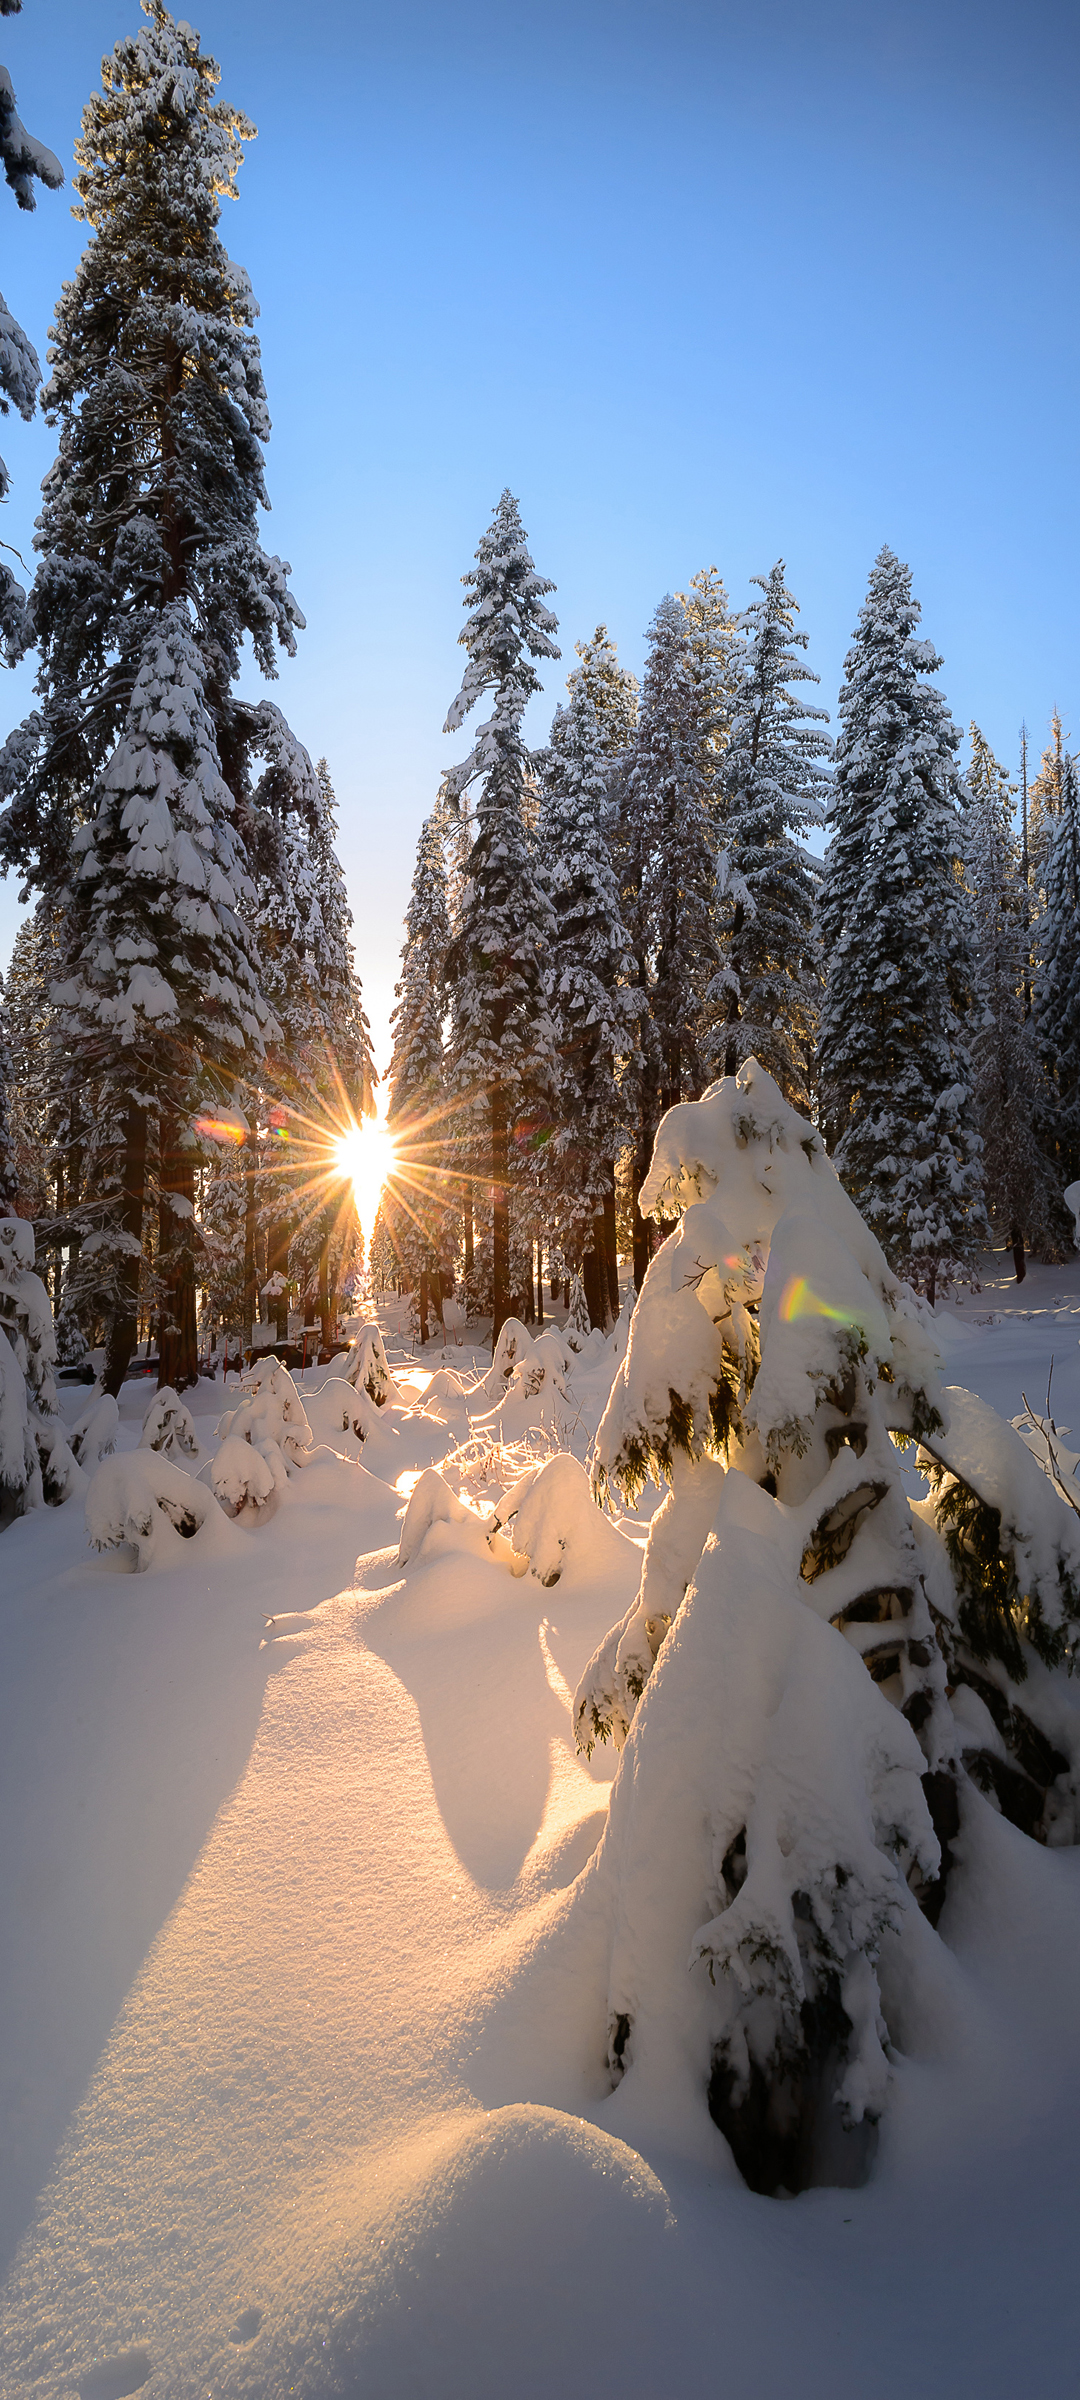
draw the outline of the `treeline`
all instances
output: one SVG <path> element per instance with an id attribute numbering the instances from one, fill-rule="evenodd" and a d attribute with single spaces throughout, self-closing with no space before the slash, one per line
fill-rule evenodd
<path id="1" fill-rule="evenodd" d="M 225 252 L 216 227 L 253 128 L 215 93 L 219 71 L 158 0 L 143 0 L 147 26 L 116 46 L 84 114 L 74 188 L 92 239 L 57 306 L 44 404 L 59 441 L 35 535 L 40 564 L 28 596 L 6 583 L 4 625 L 10 656 L 38 649 L 37 706 L 0 751 L 0 864 L 18 872 L 36 904 L 19 935 L 4 996 L 0 1104 L 0 1206 L 36 1218 L 39 1262 L 50 1275 L 64 1349 L 106 1342 L 106 1389 L 118 1390 L 140 1329 L 160 1340 L 161 1380 L 181 1389 L 196 1376 L 196 1290 L 211 1320 L 249 1334 L 263 1298 L 283 1313 L 291 1286 L 329 1334 L 340 1279 L 355 1262 L 356 1225 L 328 1156 L 328 1138 L 371 1104 L 372 1067 L 335 837 L 335 801 L 325 761 L 316 768 L 276 706 L 240 699 L 236 687 L 245 636 L 267 677 L 303 625 L 285 563 L 260 547 L 264 447 L 270 432 L 250 283 Z M 25 344 L 20 369 L 33 397 L 38 363 Z"/>
<path id="2" fill-rule="evenodd" d="M 960 734 L 932 677 L 942 661 L 919 633 L 909 571 L 885 548 L 876 561 L 845 669 L 835 750 L 804 687 L 813 681 L 782 561 L 755 582 L 759 597 L 737 614 L 714 567 L 656 609 L 640 691 L 602 627 L 581 645 L 546 747 L 527 749 L 521 719 L 558 630 L 512 497 L 504 492 L 465 582 L 467 673 L 446 721 L 452 733 L 482 701 L 491 707 L 466 758 L 450 771 L 420 837 L 395 1014 L 389 1114 L 401 1157 L 376 1231 L 375 1266 L 416 1291 L 421 1331 L 459 1273 L 474 1308 L 495 1318 L 542 1313 L 542 1265 L 559 1281 L 580 1277 L 591 1324 L 608 1327 L 617 1311 L 616 1249 L 632 1244 L 638 1288 L 655 1234 L 636 1207 L 660 1115 L 756 1054 L 793 1104 L 821 1121 L 845 1182 L 899 1270 L 930 1295 L 969 1275 L 993 1220 L 1009 1236 L 1022 1275 L 1027 1246 L 1058 1256 L 1070 1237 L 1062 1189 L 1080 1173 L 1080 945 L 1077 774 L 1058 723 L 1032 788 L 1013 784 L 974 724 L 969 774 L 959 769 Z M 823 862 L 806 845 L 817 828 L 830 837 Z"/>

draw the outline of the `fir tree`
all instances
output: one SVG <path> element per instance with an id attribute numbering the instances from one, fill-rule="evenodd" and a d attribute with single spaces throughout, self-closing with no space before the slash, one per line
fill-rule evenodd
<path id="1" fill-rule="evenodd" d="M 731 724 L 718 778 L 718 871 L 721 966 L 714 987 L 719 1003 L 714 1052 L 725 1073 L 731 1075 L 752 1054 L 773 1074 L 793 1106 L 808 1107 L 820 990 L 815 914 L 818 870 L 798 838 L 822 821 L 827 774 L 819 762 L 830 754 L 826 711 L 804 704 L 790 686 L 818 679 L 796 653 L 806 650 L 809 636 L 793 627 L 797 604 L 787 589 L 781 560 L 766 578 L 751 578 L 765 596 L 740 619 L 744 647 L 732 660 Z"/>
<path id="2" fill-rule="evenodd" d="M 633 745 L 637 724 L 639 692 L 638 679 L 618 662 L 617 646 L 602 623 L 587 642 L 574 644 L 579 663 L 568 679 L 568 690 L 572 695 L 579 690 L 587 694 L 595 719 L 598 750 L 610 767 L 626 757 Z"/>
<path id="3" fill-rule="evenodd" d="M 6 180 L 22 210 L 35 209 L 35 179 L 55 190 L 63 184 L 63 173 L 55 155 L 29 134 L 18 117 L 14 92 L 8 71 L 0 65 L 0 155 Z M 10 313 L 0 293 L 0 414 L 6 415 L 12 405 L 28 421 L 32 418 L 41 377 L 38 356 L 26 333 Z M 24 592 L 4 561 L 0 559 L 0 640 L 9 662 L 20 656 L 28 645 L 29 633 Z M 0 14 L 7 16 L 21 11 L 22 0 L 0 0 Z M 0 457 L 0 501 L 8 495 L 9 477 L 4 461 Z"/>
<path id="4" fill-rule="evenodd" d="M 445 1170 L 446 1094 L 444 1023 L 446 1012 L 446 964 L 451 936 L 441 811 L 436 811 L 424 821 L 418 843 L 392 1023 L 394 1038 L 389 1077 L 388 1127 L 395 1139 L 395 1165 L 383 1197 L 383 1217 L 398 1260 L 416 1294 L 420 1341 L 427 1341 L 429 1299 L 442 1319 L 442 1262 L 448 1206 L 448 1188 Z"/>
<path id="5" fill-rule="evenodd" d="M 953 1277 L 970 1273 L 973 1253 L 986 1231 L 977 1135 L 972 1124 L 973 1073 L 969 1053 L 974 972 L 968 900 L 960 881 L 965 793 L 955 755 L 960 738 L 941 693 L 922 679 L 942 663 L 932 645 L 915 637 L 921 609 L 911 594 L 910 571 L 885 547 L 875 562 L 840 695 L 831 843 L 825 863 L 821 910 L 827 977 L 820 1024 L 819 1073 L 828 1138 L 839 1172 L 895 1268 L 933 1296 Z"/>
<path id="6" fill-rule="evenodd" d="M 32 596 L 41 707 L 9 740 L 0 763 L 0 794 L 10 802 L 0 828 L 1 855 L 32 881 L 54 891 L 65 879 L 72 834 L 86 794 L 120 736 L 143 654 L 160 610 L 183 597 L 191 604 L 206 665 L 207 695 L 226 778 L 238 793 L 243 785 L 245 716 L 230 711 L 229 692 L 246 634 L 265 673 L 273 675 L 275 641 L 291 653 L 302 617 L 287 588 L 288 568 L 258 545 L 257 516 L 267 504 L 261 453 L 270 431 L 249 280 L 228 257 L 217 230 L 222 196 L 234 196 L 242 144 L 254 131 L 238 110 L 213 98 L 219 71 L 188 26 L 176 24 L 160 0 L 140 0 L 149 23 L 102 62 L 102 90 L 88 100 L 77 150 L 76 215 L 91 227 L 91 240 L 56 309 L 45 406 L 60 438 L 35 539 L 41 558 Z"/>
<path id="7" fill-rule="evenodd" d="M 966 781 L 972 799 L 966 822 L 966 864 L 974 902 L 976 957 L 975 992 L 978 1008 L 972 1036 L 974 1118 L 982 1139 L 985 1192 L 989 1212 L 1002 1222 L 1014 1254 L 1018 1282 L 1025 1278 L 1025 1245 L 1053 1249 L 1060 1238 L 1047 1166 L 1037 1138 L 1037 1123 L 1046 1119 L 1049 1097 L 1039 1106 L 1043 1076 L 1030 1023 L 1023 1018 L 1028 937 L 1026 897 L 1012 817 L 1013 786 L 975 723 L 971 724 L 972 758 Z"/>
<path id="8" fill-rule="evenodd" d="M 660 603 L 649 631 L 649 656 L 642 688 L 637 735 L 620 798 L 617 846 L 623 916 L 634 954 L 634 984 L 641 1012 L 634 1173 L 635 1200 L 647 1168 L 659 1115 L 686 1095 L 697 1095 L 707 1082 L 706 1029 L 707 995 L 716 969 L 715 870 L 709 816 L 713 744 L 721 705 L 712 650 L 692 633 L 680 604 L 670 594 Z M 648 1257 L 648 1231 L 635 1214 L 634 1281 L 639 1291 Z"/>
<path id="9" fill-rule="evenodd" d="M 233 831 L 233 801 L 222 777 L 205 692 L 205 670 L 186 611 L 179 603 L 163 613 L 140 668 L 123 735 L 96 788 L 97 807 L 74 841 L 78 861 L 66 901 L 67 975 L 53 990 L 73 1071 L 94 1078 L 104 1118 L 123 1121 L 122 1154 L 114 1164 L 112 1202 L 94 1242 L 99 1268 L 109 1263 L 115 1298 L 105 1378 L 106 1390 L 118 1391 L 135 1341 L 151 1111 L 160 1115 L 168 1299 L 177 1324 L 188 1314 L 180 1292 L 194 1293 L 192 1238 L 196 1145 L 191 1123 L 200 1101 L 215 1089 L 225 1105 L 245 1057 L 261 1052 L 269 1017 L 258 986 L 254 946 L 245 925 L 255 899 Z M 175 1389 L 194 1378 L 194 1362 L 185 1357 L 169 1380 Z"/>
<path id="10" fill-rule="evenodd" d="M 510 1197 L 512 1132 L 526 1150 L 556 1098 L 557 1064 L 547 1000 L 546 957 L 553 929 L 551 910 L 534 873 L 522 814 L 530 761 L 521 726 L 526 703 L 541 687 L 532 661 L 560 655 L 552 638 L 557 624 L 543 597 L 555 587 L 536 572 L 526 544 L 517 503 L 506 491 L 478 548 L 475 566 L 464 578 L 468 619 L 459 639 L 469 655 L 465 676 L 447 717 L 445 731 L 455 732 L 481 697 L 492 694 L 492 714 L 478 729 L 472 750 L 448 777 L 448 790 L 459 808 L 477 785 L 475 834 L 467 864 L 461 919 L 447 961 L 452 1000 L 452 1072 L 461 1104 L 480 1103 L 484 1111 L 486 1160 L 491 1193 L 493 1343 L 510 1308 Z"/>
<path id="11" fill-rule="evenodd" d="M 619 1314 L 615 1230 L 615 1158 L 625 1114 L 621 1075 L 634 1051 L 638 1000 L 629 985 L 633 964 L 606 833 L 609 761 L 584 664 L 568 681 L 568 703 L 557 710 L 544 766 L 543 795 L 537 833 L 537 863 L 556 921 L 550 956 L 552 1010 L 560 1062 L 559 1128 L 545 1160 L 544 1186 L 556 1239 L 575 1272 L 582 1273 L 592 1325 L 606 1329 Z"/>
<path id="12" fill-rule="evenodd" d="M 1062 721 L 1059 711 L 1055 707 L 1051 720 L 1051 739 L 1043 751 L 1038 774 L 1030 786 L 1027 796 L 1028 845 L 1033 885 L 1037 893 L 1044 893 L 1054 824 L 1062 809 L 1066 754 Z"/>
<path id="13" fill-rule="evenodd" d="M 1040 1054 L 1054 1093 L 1053 1132 L 1059 1181 L 1062 1188 L 1080 1177 L 1080 776 L 1073 756 L 1063 751 L 1061 762 L 1059 808 L 1050 821 L 1045 860 L 1045 907 L 1036 928 L 1035 1010 Z"/>

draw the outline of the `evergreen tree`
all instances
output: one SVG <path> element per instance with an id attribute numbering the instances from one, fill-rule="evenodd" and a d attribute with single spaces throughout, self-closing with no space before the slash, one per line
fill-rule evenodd
<path id="1" fill-rule="evenodd" d="M 608 812 L 608 766 L 587 672 L 580 669 L 569 679 L 567 704 L 557 710 L 544 767 L 543 796 L 537 834 L 537 866 L 555 916 L 555 930 L 550 953 L 552 1008 L 560 1065 L 559 1126 L 546 1157 L 543 1182 L 557 1241 L 575 1272 L 581 1272 L 592 1325 L 606 1329 L 619 1314 L 615 1228 L 615 1158 L 625 1114 L 621 1074 L 635 1049 L 636 994 L 628 987 L 634 962 L 621 918 L 619 895 L 605 828 Z"/>
<path id="2" fill-rule="evenodd" d="M 697 1095 L 707 1082 L 706 1043 L 707 996 L 716 970 L 715 871 L 709 814 L 713 746 L 720 706 L 716 669 L 709 645 L 696 639 L 677 600 L 669 595 L 659 604 L 651 628 L 636 740 L 621 792 L 617 838 L 623 916 L 634 954 L 634 985 L 640 1009 L 641 1066 L 637 1078 L 634 1199 L 646 1174 L 659 1115 L 684 1097 Z M 647 1229 L 635 1213 L 634 1282 L 640 1291 L 649 1249 Z"/>
<path id="3" fill-rule="evenodd" d="M 1045 908 L 1036 928 L 1035 1010 L 1040 1054 L 1055 1095 L 1053 1128 L 1059 1184 L 1062 1188 L 1080 1177 L 1080 776 L 1071 754 L 1062 753 L 1059 809 L 1050 821 L 1045 861 Z"/>
<path id="4" fill-rule="evenodd" d="M 1051 740 L 1042 753 L 1039 772 L 1030 786 L 1027 802 L 1028 842 L 1033 885 L 1037 893 L 1044 893 L 1054 824 L 1062 810 L 1066 755 L 1062 719 L 1055 707 L 1051 720 Z"/>
<path id="5" fill-rule="evenodd" d="M 187 770 L 176 746 L 177 728 L 197 686 L 198 741 L 190 769 L 226 783 L 237 805 L 234 824 L 255 853 L 260 831 L 250 795 L 251 761 L 266 745 L 262 713 L 230 695 L 245 634 L 266 674 L 274 673 L 274 639 L 291 652 L 301 616 L 287 589 L 287 568 L 259 548 L 256 517 L 266 503 L 261 452 L 269 432 L 250 285 L 226 254 L 217 230 L 222 195 L 233 195 L 247 120 L 213 97 L 219 73 L 188 26 L 176 24 L 159 0 L 141 0 L 149 24 L 102 63 L 103 90 L 88 101 L 77 151 L 79 214 L 92 229 L 90 244 L 57 309 L 46 405 L 60 437 L 36 537 L 42 556 L 31 601 L 41 654 L 39 710 L 11 736 L 0 759 L 0 857 L 53 900 L 66 887 L 79 900 L 66 948 L 83 957 L 86 883 L 67 885 L 70 857 L 134 728 L 129 713 L 143 674 L 176 680 L 176 712 L 142 723 L 139 740 L 159 752 L 141 766 L 146 794 Z M 198 1149 L 192 1117 L 221 1094 L 222 1045 L 208 1092 L 170 1072 L 165 1094 L 143 1086 L 138 1105 L 120 1107 L 115 1075 L 82 1155 L 82 1173 L 97 1202 L 111 1189 L 121 1217 L 84 1247 L 79 1264 L 85 1299 L 115 1308 L 109 1375 L 121 1373 L 123 1344 L 134 1332 L 138 1285 L 132 1250 L 116 1251 L 117 1226 L 128 1244 L 144 1223 L 153 1144 L 158 1148 L 167 1333 L 184 1351 L 168 1379 L 179 1386 L 195 1371 L 191 1196 Z M 138 887 L 150 915 L 128 938 L 156 947 L 162 927 L 145 877 Z M 90 1288 L 93 1257 L 107 1270 L 96 1295 Z M 177 849 L 178 889 L 188 871 Z"/>
<path id="6" fill-rule="evenodd" d="M 9 1024 L 9 1002 L 4 980 L 0 976 L 0 1216 L 17 1214 L 18 1180 L 11 1120 L 13 1071 Z"/>
<path id="7" fill-rule="evenodd" d="M 978 1139 L 972 1123 L 973 1072 L 969 1052 L 974 971 L 969 904 L 958 874 L 964 843 L 961 813 L 966 797 L 955 755 L 960 738 L 941 693 L 922 679 L 942 664 L 932 645 L 915 637 L 921 611 L 911 592 L 910 571 L 885 547 L 875 561 L 841 690 L 834 790 L 820 914 L 828 972 L 820 1025 L 819 1071 L 827 1136 L 839 1173 L 895 1268 L 933 1296 L 953 1277 L 970 1273 L 974 1250 L 986 1233 Z"/>
<path id="8" fill-rule="evenodd" d="M 598 750 L 610 767 L 626 757 L 633 745 L 637 726 L 639 690 L 637 678 L 618 663 L 617 646 L 602 623 L 587 642 L 574 644 L 579 663 L 568 679 L 568 691 L 573 695 L 579 688 L 587 694 L 595 719 Z"/>
<path id="9" fill-rule="evenodd" d="M 965 826 L 968 878 L 974 900 L 976 956 L 975 992 L 978 1008 L 972 1038 L 974 1118 L 982 1139 L 985 1192 L 989 1212 L 1003 1223 L 1014 1254 L 1018 1282 L 1025 1278 L 1025 1245 L 1053 1250 L 1060 1239 L 1046 1159 L 1040 1151 L 1036 1124 L 1047 1117 L 1047 1104 L 1039 1105 L 1043 1076 L 1030 1021 L 1025 1023 L 1023 1009 L 1028 936 L 1026 899 L 1011 812 L 1015 789 L 975 723 L 971 725 L 972 758 L 966 781 L 972 799 Z"/>
<path id="10" fill-rule="evenodd" d="M 143 658 L 121 739 L 98 784 L 95 811 L 74 839 L 77 864 L 66 900 L 67 976 L 53 988 L 72 1072 L 95 1080 L 103 1119 L 123 1124 L 122 1152 L 113 1165 L 112 1194 L 94 1244 L 99 1270 L 108 1265 L 115 1299 L 105 1377 L 105 1389 L 118 1392 L 136 1336 L 151 1110 L 159 1114 L 167 1306 L 178 1329 L 193 1320 L 194 1114 L 207 1093 L 226 1104 L 246 1056 L 261 1053 L 269 1016 L 258 985 L 254 945 L 245 925 L 255 901 L 233 830 L 233 801 L 221 773 L 205 691 L 205 670 L 185 608 L 178 603 L 161 614 Z M 195 1378 L 189 1356 L 170 1360 L 174 1389 Z"/>
<path id="11" fill-rule="evenodd" d="M 455 732 L 481 697 L 492 694 L 492 715 L 478 727 L 473 749 L 447 778 L 447 789 L 460 808 L 477 785 L 475 837 L 468 858 L 460 922 L 447 960 L 452 999 L 452 1076 L 462 1105 L 479 1102 L 484 1112 L 487 1177 L 491 1189 L 493 1344 L 510 1309 L 510 1197 L 512 1132 L 519 1128 L 523 1148 L 537 1138 L 537 1118 L 555 1105 L 557 1065 L 548 1001 L 546 958 L 553 931 L 552 912 L 533 870 L 522 813 L 530 761 L 521 726 L 527 701 L 541 688 L 532 660 L 557 657 L 555 619 L 543 600 L 554 585 L 537 574 L 528 550 L 517 504 L 506 490 L 476 552 L 476 564 L 463 579 L 469 616 L 459 639 L 469 655 L 462 686 L 448 713 L 445 730 Z"/>
<path id="12" fill-rule="evenodd" d="M 63 173 L 55 155 L 29 134 L 18 117 L 14 92 L 8 71 L 0 65 L 0 155 L 7 183 L 23 210 L 35 209 L 35 179 L 56 190 L 63 184 Z M 12 405 L 28 421 L 32 418 L 41 377 L 37 354 L 26 333 L 10 313 L 0 293 L 0 414 L 6 415 Z M 0 559 L 0 643 L 9 662 L 21 655 L 29 640 L 25 595 L 5 562 Z M 0 0 L 0 15 L 19 14 L 23 0 Z M 0 501 L 8 495 L 9 477 L 4 461 L 0 457 Z"/>
<path id="13" fill-rule="evenodd" d="M 383 1196 L 383 1218 L 397 1258 L 416 1296 L 420 1341 L 427 1341 L 429 1299 L 442 1320 L 442 1265 L 449 1195 L 445 1166 L 446 1122 L 446 1068 L 445 1064 L 446 964 L 451 936 L 441 811 L 437 810 L 424 821 L 418 842 L 392 1026 L 394 1038 L 389 1077 L 388 1127 L 395 1139 L 395 1165 Z"/>
<path id="14" fill-rule="evenodd" d="M 818 679 L 796 653 L 806 650 L 809 636 L 793 627 L 797 604 L 786 587 L 782 560 L 766 578 L 751 578 L 764 595 L 740 620 L 745 643 L 732 660 L 731 724 L 718 775 L 719 917 L 721 964 L 715 987 L 719 1003 L 714 1052 L 728 1076 L 751 1054 L 773 1074 L 793 1106 L 808 1107 L 821 979 L 814 920 L 819 871 L 797 837 L 822 821 L 827 775 L 820 763 L 832 749 L 822 730 L 828 712 L 805 704 L 790 686 Z"/>
<path id="15" fill-rule="evenodd" d="M 176 24 L 160 0 L 140 0 L 149 23 L 102 62 L 102 92 L 90 96 L 77 145 L 76 211 L 93 236 L 56 309 L 45 406 L 60 439 L 35 537 L 41 558 L 32 596 L 35 638 L 41 650 L 40 709 L 10 737 L 0 761 L 0 794 L 10 802 L 0 828 L 2 859 L 51 891 L 65 882 L 72 835 L 87 794 L 120 736 L 144 651 L 162 609 L 186 597 L 198 626 L 209 704 L 225 776 L 239 796 L 249 718 L 228 699 L 246 634 L 266 675 L 275 673 L 274 640 L 292 653 L 301 615 L 287 588 L 288 568 L 258 545 L 257 512 L 267 504 L 261 453 L 270 431 L 249 279 L 228 257 L 217 230 L 222 196 L 234 196 L 242 144 L 254 131 L 238 110 L 213 98 L 219 72 L 187 25 Z"/>

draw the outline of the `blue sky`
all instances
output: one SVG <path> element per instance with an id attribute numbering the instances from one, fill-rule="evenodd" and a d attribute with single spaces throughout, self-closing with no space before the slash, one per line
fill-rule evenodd
<path id="1" fill-rule="evenodd" d="M 830 711 L 872 558 L 884 540 L 909 561 L 956 719 L 975 718 L 1010 763 L 1025 715 L 1038 751 L 1054 704 L 1080 742 L 1076 461 L 1078 170 L 1075 118 L 1080 18 L 1072 0 L 757 0 L 547 0 L 541 9 L 421 0 L 393 11 L 354 0 L 212 0 L 189 11 L 223 68 L 222 88 L 260 127 L 222 232 L 255 283 L 272 417 L 266 543 L 289 559 L 309 629 L 274 693 L 314 755 L 326 751 L 337 788 L 361 969 L 382 1056 L 416 836 L 444 765 L 464 747 L 439 731 L 460 670 L 461 577 L 503 485 L 518 494 L 537 565 L 555 579 L 564 653 L 531 720 L 541 739 L 577 641 L 604 619 L 636 671 L 655 602 L 712 562 L 744 605 L 750 576 L 783 555 Z M 0 31 L 23 117 L 66 163 L 103 50 L 139 22 L 136 0 L 30 0 Z M 44 354 L 52 301 L 83 247 L 65 195 L 43 194 L 33 218 L 5 208 L 2 289 Z M 3 444 L 16 488 L 1 531 L 26 551 L 52 437 L 9 418 Z M 31 667 L 0 681 L 0 732 L 30 706 Z M 18 920 L 11 881 L 0 887 L 0 961 Z"/>

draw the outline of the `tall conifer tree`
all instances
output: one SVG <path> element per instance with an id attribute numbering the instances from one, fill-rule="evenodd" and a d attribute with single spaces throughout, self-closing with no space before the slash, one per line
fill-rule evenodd
<path id="1" fill-rule="evenodd" d="M 1039 1049 L 1055 1095 L 1053 1130 L 1059 1183 L 1062 1188 L 1080 1177 L 1080 777 L 1074 757 L 1062 751 L 1058 811 L 1050 820 L 1045 862 L 1045 908 L 1036 929 L 1037 954 L 1035 1004 Z"/>
<path id="2" fill-rule="evenodd" d="M 447 1091 L 444 1027 L 446 1011 L 446 962 L 451 939 L 441 810 L 435 810 L 423 824 L 418 842 L 393 1019 L 394 1042 L 389 1075 L 388 1126 L 395 1136 L 396 1171 L 391 1174 L 383 1199 L 383 1219 L 398 1259 L 416 1292 L 420 1339 L 428 1339 L 429 1302 L 442 1319 L 442 1250 L 449 1203 L 446 1171 Z"/>
<path id="3" fill-rule="evenodd" d="M 974 1252 L 986 1232 L 978 1136 L 973 1125 L 972 1021 L 974 968 L 969 903 L 958 874 L 964 846 L 961 816 L 966 797 L 956 758 L 960 737 L 941 693 L 923 679 L 942 663 L 932 645 L 916 637 L 920 606 L 912 597 L 910 571 L 884 547 L 874 564 L 840 694 L 831 844 L 826 859 L 820 915 L 828 970 L 820 1027 L 819 1071 L 828 1139 L 841 1177 L 897 1270 L 933 1296 L 952 1277 L 969 1273 Z"/>
<path id="4" fill-rule="evenodd" d="M 1047 1161 L 1040 1149 L 1037 1130 L 1051 1107 L 1030 1021 L 1024 1019 L 1024 986 L 1028 950 L 1027 893 L 1020 872 L 1020 853 L 1013 827 L 1012 804 L 1016 790 L 975 723 L 970 727 L 972 758 L 966 781 L 972 799 L 965 826 L 968 879 L 974 899 L 977 1009 L 972 1038 L 975 1120 L 983 1142 L 983 1166 L 987 1207 L 1002 1224 L 1014 1254 L 1018 1282 L 1024 1279 L 1026 1246 L 1053 1250 L 1060 1235 Z"/>
<path id="5" fill-rule="evenodd" d="M 792 1106 L 808 1107 L 821 979 L 815 919 L 818 870 L 798 838 L 822 821 L 828 776 L 820 761 L 830 755 L 826 710 L 805 704 L 791 686 L 819 680 L 802 660 L 809 636 L 793 627 L 798 605 L 786 587 L 783 561 L 766 577 L 751 578 L 763 595 L 740 619 L 744 642 L 733 662 L 731 723 L 718 774 L 718 867 L 721 968 L 715 984 L 719 1001 L 714 1053 L 719 1070 L 730 1076 L 752 1055 L 775 1077 Z"/>
<path id="6" fill-rule="evenodd" d="M 478 1101 L 483 1109 L 492 1216 L 493 1343 L 510 1311 L 510 1216 L 511 1144 L 516 1127 L 526 1142 L 539 1114 L 554 1108 L 557 1089 L 557 1060 L 548 1003 L 547 954 L 553 930 L 552 912 L 533 868 L 522 811 L 531 762 L 521 726 L 526 703 L 541 687 L 532 661 L 560 655 L 553 640 L 557 622 L 543 601 L 554 585 L 537 573 L 528 550 L 517 502 L 505 490 L 476 552 L 476 565 L 465 575 L 467 622 L 459 638 L 469 657 L 461 688 L 448 713 L 445 731 L 456 732 L 480 699 L 491 694 L 492 714 L 478 728 L 472 749 L 447 779 L 448 793 L 461 808 L 476 789 L 475 834 L 467 863 L 461 918 L 449 956 L 454 1080 L 464 1106 Z"/>

